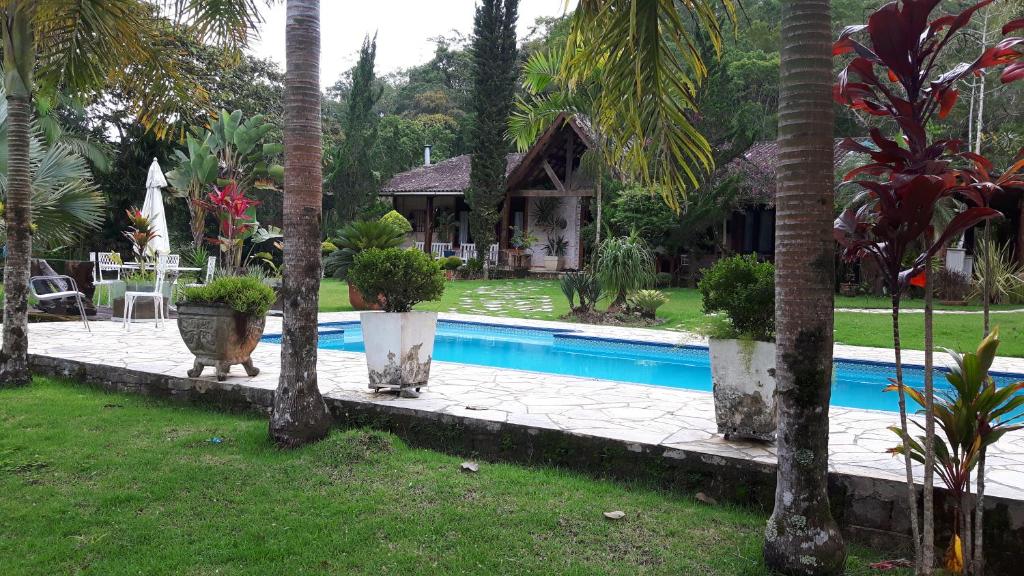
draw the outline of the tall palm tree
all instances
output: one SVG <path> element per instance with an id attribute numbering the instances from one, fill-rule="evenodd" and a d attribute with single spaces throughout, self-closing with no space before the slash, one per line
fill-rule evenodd
<path id="1" fill-rule="evenodd" d="M 843 573 L 845 558 L 844 541 L 830 513 L 827 484 L 829 406 L 831 387 L 833 340 L 834 261 L 832 231 L 834 186 L 831 33 L 829 0 L 793 0 L 783 3 L 781 27 L 778 184 L 776 200 L 776 284 L 778 451 L 777 485 L 774 511 L 767 524 L 764 557 L 768 567 L 790 575 L 830 575 Z"/>
<path id="2" fill-rule="evenodd" d="M 331 417 L 318 388 L 316 367 L 318 334 L 317 330 L 318 294 L 321 273 L 320 236 L 322 185 L 321 161 L 322 157 L 320 107 L 320 0 L 287 0 L 284 151 L 285 155 L 284 212 L 285 247 L 284 252 L 284 314 L 280 380 L 275 394 L 270 424 L 270 435 L 280 447 L 295 447 L 321 439 L 329 432 Z"/>
<path id="3" fill-rule="evenodd" d="M 183 103 L 202 99 L 204 94 L 194 82 L 178 73 L 176 53 L 162 50 L 168 30 L 167 20 L 154 16 L 163 9 L 172 13 L 176 22 L 185 22 L 201 37 L 216 40 L 231 48 L 243 45 L 259 19 L 254 0 L 230 0 L 212 3 L 189 0 L 0 0 L 0 37 L 2 41 L 4 82 L 8 107 L 8 176 L 5 212 L 7 257 L 4 270 L 5 295 L 0 364 L 0 386 L 27 384 L 30 378 L 27 359 L 28 339 L 27 321 L 29 266 L 32 243 L 30 224 L 32 220 L 30 134 L 34 99 L 38 94 L 50 97 L 59 90 L 70 96 L 84 95 L 115 84 L 127 94 L 136 94 L 140 121 L 164 135 L 167 122 Z"/>

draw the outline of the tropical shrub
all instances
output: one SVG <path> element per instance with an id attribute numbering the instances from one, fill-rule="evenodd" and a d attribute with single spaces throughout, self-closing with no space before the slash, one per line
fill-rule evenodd
<path id="1" fill-rule="evenodd" d="M 143 215 L 141 210 L 134 206 L 125 211 L 130 224 L 128 229 L 122 233 L 130 241 L 137 262 L 144 262 L 150 259 L 149 245 L 157 236 L 157 235 L 149 218 Z"/>
<path id="2" fill-rule="evenodd" d="M 374 248 L 383 249 L 397 247 L 401 245 L 404 240 L 404 233 L 400 232 L 393 225 L 377 220 L 355 221 L 348 225 L 340 231 L 334 243 L 339 249 L 327 256 L 324 262 L 325 275 L 339 279 L 344 279 L 349 268 L 353 263 L 355 255 L 364 250 Z"/>
<path id="3" fill-rule="evenodd" d="M 698 287 L 702 297 L 703 310 L 706 314 L 724 312 L 727 322 L 727 332 L 715 335 L 728 338 L 748 337 L 760 341 L 774 342 L 775 323 L 774 308 L 774 266 L 768 262 L 759 262 L 753 254 L 735 256 L 721 259 L 704 271 Z"/>
<path id="4" fill-rule="evenodd" d="M 252 236 L 259 227 L 254 210 L 259 202 L 246 196 L 244 189 L 232 180 L 222 187 L 214 187 L 214 191 L 208 194 L 208 198 L 197 202 L 205 210 L 215 216 L 218 222 L 218 236 L 207 239 L 210 243 L 219 246 L 222 261 L 225 268 L 237 268 L 241 266 L 244 241 Z"/>
<path id="5" fill-rule="evenodd" d="M 379 221 L 391 226 L 403 236 L 413 231 L 413 227 L 409 221 L 401 214 L 395 210 L 391 210 L 380 218 Z"/>
<path id="6" fill-rule="evenodd" d="M 481 258 L 473 258 L 468 260 L 465 264 L 465 268 L 467 273 L 474 275 L 482 273 L 484 268 L 484 260 Z"/>
<path id="7" fill-rule="evenodd" d="M 560 280 L 560 288 L 567 299 L 571 310 L 577 313 L 589 313 L 593 311 L 603 294 L 603 288 L 597 277 L 588 270 L 574 272 L 567 272 Z M 579 307 L 575 306 L 577 296 L 579 300 Z"/>
<path id="8" fill-rule="evenodd" d="M 980 344 L 974 353 L 960 354 L 948 351 L 953 362 L 946 377 L 952 388 L 936 395 L 931 408 L 939 433 L 933 438 L 936 472 L 950 493 L 954 516 L 953 533 L 945 558 L 946 568 L 958 574 L 963 568 L 962 540 L 970 541 L 971 506 L 977 501 L 969 497 L 973 471 L 977 470 L 975 486 L 984 487 L 984 462 L 987 449 L 1007 433 L 1024 427 L 1017 423 L 1024 415 L 1024 381 L 999 387 L 989 374 L 999 343 L 999 333 L 996 327 Z M 901 443 L 889 451 L 895 454 L 903 454 L 922 464 L 925 460 L 926 436 L 913 437 L 896 425 L 889 428 L 900 438 Z M 924 412 L 927 404 L 924 391 L 895 383 L 885 389 L 889 391 L 902 389 Z"/>
<path id="9" fill-rule="evenodd" d="M 655 283 L 656 287 L 661 288 L 668 287 L 672 285 L 673 278 L 672 274 L 665 272 L 660 272 L 656 274 Z"/>
<path id="10" fill-rule="evenodd" d="M 250 276 L 222 276 L 205 285 L 189 287 L 184 290 L 182 301 L 186 303 L 209 304 L 219 303 L 227 305 L 239 313 L 256 316 L 264 315 L 270 308 L 276 298 L 275 292 L 258 278 Z"/>
<path id="11" fill-rule="evenodd" d="M 385 249 L 369 248 L 355 255 L 353 264 L 348 273 L 348 280 L 369 302 L 380 301 L 384 312 L 409 312 L 417 303 L 439 299 L 444 290 L 444 276 L 437 262 L 423 251 L 412 249 L 389 248 Z"/>
<path id="12" fill-rule="evenodd" d="M 654 257 L 647 244 L 635 231 L 628 236 L 612 237 L 603 241 L 598 251 L 596 263 L 596 273 L 604 289 L 615 296 L 609 309 L 618 309 L 625 303 L 627 294 L 633 291 L 651 287 L 655 281 Z"/>
<path id="13" fill-rule="evenodd" d="M 334 243 L 329 240 L 326 240 L 321 243 L 321 253 L 323 256 L 327 256 L 339 249 Z"/>
<path id="14" fill-rule="evenodd" d="M 654 319 L 658 308 L 667 303 L 668 298 L 662 291 L 646 289 L 648 290 L 639 290 L 629 295 L 627 299 L 628 306 L 632 309 L 638 311 L 644 318 Z"/>
<path id="15" fill-rule="evenodd" d="M 457 256 L 450 256 L 440 261 L 440 265 L 442 269 L 450 271 L 454 271 L 460 268 L 464 264 L 461 258 Z"/>
<path id="16" fill-rule="evenodd" d="M 199 246 L 190 246 L 181 250 L 181 256 L 182 262 L 185 266 L 190 267 L 199 268 L 205 272 L 209 256 L 209 252 L 205 246 Z"/>

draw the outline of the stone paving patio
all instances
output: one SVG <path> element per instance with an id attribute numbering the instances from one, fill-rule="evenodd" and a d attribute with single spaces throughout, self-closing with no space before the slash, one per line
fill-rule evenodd
<path id="1" fill-rule="evenodd" d="M 736 457 L 766 463 L 775 463 L 773 446 L 721 439 L 715 432 L 713 403 L 710 393 L 559 375 L 439 362 L 434 363 L 430 384 L 419 399 L 399 399 L 395 395 L 370 393 L 362 354 L 321 349 L 318 368 L 320 388 L 329 397 L 450 414 L 486 421 L 494 421 L 703 453 L 712 456 Z M 151 373 L 183 377 L 193 361 L 172 320 L 162 329 L 139 323 L 126 333 L 117 322 L 94 322 L 90 335 L 77 323 L 39 323 L 30 326 L 30 353 Z M 894 435 L 885 428 L 899 422 L 896 413 L 835 407 L 831 408 L 830 466 L 833 471 L 869 477 L 899 480 L 902 476 L 902 461 L 884 453 L 893 443 Z M 1024 431 L 1007 435 L 988 455 L 988 494 L 1024 500 Z M 443 318 L 546 327 L 567 327 L 588 335 L 676 343 L 701 343 L 700 337 L 685 334 L 634 328 L 588 326 L 554 322 L 449 314 L 440 314 Z M 271 390 L 277 385 L 280 348 L 277 344 L 262 343 L 252 356 L 261 373 L 251 379 L 237 366 L 227 381 L 241 386 Z M 892 361 L 892 350 L 836 345 L 836 358 Z M 994 364 L 994 370 L 1024 373 L 1024 360 L 1001 358 Z M 321 313 L 321 322 L 358 319 L 357 313 Z M 268 318 L 267 334 L 280 332 L 280 318 Z M 923 363 L 922 352 L 905 353 L 907 363 Z M 209 367 L 202 378 L 214 380 Z"/>

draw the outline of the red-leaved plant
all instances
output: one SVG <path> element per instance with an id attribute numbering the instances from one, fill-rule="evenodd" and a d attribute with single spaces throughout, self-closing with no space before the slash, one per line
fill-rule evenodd
<path id="1" fill-rule="evenodd" d="M 246 196 L 244 191 L 233 181 L 220 188 L 214 187 L 214 191 L 208 195 L 208 199 L 200 202 L 202 207 L 215 215 L 218 220 L 218 236 L 207 240 L 212 244 L 218 245 L 224 256 L 224 260 L 236 269 L 241 265 L 243 241 L 253 234 L 258 224 L 251 210 L 260 203 Z"/>
<path id="2" fill-rule="evenodd" d="M 122 233 L 131 242 L 134 255 L 137 261 L 144 264 L 150 260 L 149 244 L 159 235 L 153 230 L 151 219 L 143 214 L 141 210 L 134 206 L 125 211 L 130 224 L 128 229 Z"/>
<path id="3" fill-rule="evenodd" d="M 984 157 L 962 150 L 958 139 L 929 139 L 928 124 L 937 116 L 944 119 L 959 98 L 958 82 L 969 75 L 979 75 L 1002 66 L 1001 80 L 1005 83 L 1024 78 L 1024 38 L 1009 36 L 986 50 L 974 61 L 943 70 L 939 56 L 977 11 L 993 1 L 986 0 L 955 14 L 931 18 L 940 0 L 906 0 L 887 4 L 869 15 L 867 24 L 845 28 L 832 48 L 835 56 L 853 55 L 833 86 L 836 102 L 872 115 L 893 120 L 903 141 L 887 137 L 878 129 L 870 130 L 870 145 L 849 138 L 842 143 L 843 148 L 868 155 L 872 161 L 849 172 L 843 180 L 864 190 L 836 220 L 835 235 L 849 261 L 871 256 L 883 271 L 892 299 L 893 331 L 902 436 L 908 435 L 898 318 L 901 294 L 912 277 L 928 270 L 930 262 L 952 239 L 976 223 L 1001 215 L 987 204 L 999 187 L 1021 186 L 1021 161 L 994 178 L 991 165 Z M 925 511 L 923 535 L 919 527 L 910 453 L 904 452 L 917 572 L 930 574 L 934 563 L 931 493 L 934 454 L 929 448 L 925 465 Z M 926 348 L 925 413 L 927 434 L 934 438 L 932 404 L 930 307 L 926 307 Z M 954 197 L 967 206 L 938 234 L 932 225 L 938 204 Z M 981 549 L 978 545 L 972 562 L 964 563 L 976 571 L 981 569 Z M 1005 25 L 1004 36 L 1024 27 L 1024 19 Z M 903 268 L 904 256 L 912 249 L 919 253 L 912 266 Z M 982 519 L 975 520 L 979 533 Z"/>

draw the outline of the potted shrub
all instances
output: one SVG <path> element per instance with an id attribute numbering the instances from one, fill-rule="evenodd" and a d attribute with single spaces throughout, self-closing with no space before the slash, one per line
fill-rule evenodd
<path id="1" fill-rule="evenodd" d="M 531 255 L 530 251 L 534 243 L 538 242 L 538 238 L 517 226 L 512 228 L 513 234 L 509 241 L 511 247 L 509 251 L 509 264 L 512 268 L 516 277 L 525 277 L 531 264 Z"/>
<path id="2" fill-rule="evenodd" d="M 546 256 L 543 263 L 545 271 L 556 271 L 561 269 L 568 243 L 560 232 L 567 228 L 567 220 L 561 215 L 562 199 L 557 197 L 546 197 L 537 199 L 534 203 L 535 220 L 537 227 L 544 231 L 546 240 L 544 247 Z"/>
<path id="3" fill-rule="evenodd" d="M 727 438 L 743 438 L 774 441 L 776 428 L 775 389 L 774 295 L 774 265 L 758 261 L 754 255 L 726 257 L 705 271 L 699 285 L 705 313 L 722 313 L 709 328 L 709 347 L 717 428 Z"/>
<path id="4" fill-rule="evenodd" d="M 378 297 L 383 311 L 361 313 L 360 317 L 369 376 L 369 388 L 376 390 L 383 388 L 400 390 L 402 397 L 417 397 L 420 388 L 427 385 L 434 343 L 437 316 L 436 312 L 411 311 L 419 302 L 439 299 L 444 289 L 444 277 L 438 264 L 428 255 L 416 249 L 404 250 L 398 248 L 378 249 L 373 248 L 358 253 L 348 274 L 350 282 L 366 297 Z"/>
<path id="5" fill-rule="evenodd" d="M 188 371 L 188 376 L 194 378 L 200 376 L 205 366 L 215 366 L 217 380 L 224 381 L 232 364 L 242 364 L 248 376 L 256 376 L 260 371 L 252 364 L 251 355 L 263 334 L 266 314 L 276 297 L 274 290 L 264 284 L 257 278 L 249 276 L 225 276 L 216 279 L 205 285 L 186 288 L 177 306 L 179 332 L 195 359 L 193 368 Z"/>
<path id="6" fill-rule="evenodd" d="M 561 235 L 555 236 L 548 236 L 544 248 L 545 252 L 544 263 L 544 270 L 553 272 L 564 268 L 564 259 L 568 246 L 568 241 Z"/>
<path id="7" fill-rule="evenodd" d="M 374 248 L 384 249 L 401 246 L 406 235 L 397 223 L 401 215 L 393 211 L 384 217 L 392 216 L 390 222 L 384 219 L 353 222 L 341 230 L 338 237 L 334 243 L 338 249 L 331 253 L 324 261 L 325 276 L 345 280 L 356 255 L 364 250 Z M 355 310 L 380 309 L 375 298 L 365 299 L 350 281 L 348 287 L 350 303 Z"/>

